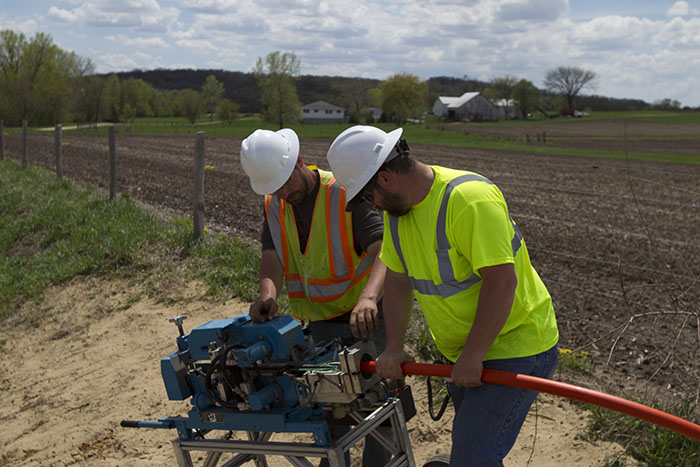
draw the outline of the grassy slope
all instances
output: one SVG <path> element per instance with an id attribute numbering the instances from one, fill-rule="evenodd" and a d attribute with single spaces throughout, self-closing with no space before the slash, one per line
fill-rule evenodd
<path id="1" fill-rule="evenodd" d="M 130 277 L 150 283 L 153 294 L 157 293 L 159 284 L 174 268 L 181 268 L 188 277 L 203 279 L 209 284 L 209 292 L 216 295 L 239 296 L 249 301 L 257 291 L 257 274 L 259 254 L 247 248 L 241 240 L 220 236 L 208 236 L 202 243 L 193 239 L 191 221 L 180 219 L 167 223 L 158 220 L 127 198 L 120 198 L 110 201 L 89 187 L 76 186 L 69 181 L 57 179 L 53 173 L 39 168 L 22 169 L 16 161 L 0 160 L 0 284 L 0 318 L 9 316 L 23 300 L 41 300 L 43 291 L 50 285 L 62 283 L 80 275 L 94 274 L 118 277 Z"/>

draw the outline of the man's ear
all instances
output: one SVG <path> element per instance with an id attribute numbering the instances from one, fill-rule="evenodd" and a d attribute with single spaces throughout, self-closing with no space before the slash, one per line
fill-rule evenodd
<path id="1" fill-rule="evenodd" d="M 298 156 L 296 163 L 296 166 L 300 166 L 299 167 L 303 166 L 303 162 L 301 156 Z"/>
<path id="2" fill-rule="evenodd" d="M 383 188 L 391 188 L 395 182 L 394 177 L 392 173 L 384 170 L 380 170 L 377 174 L 377 184 Z"/>

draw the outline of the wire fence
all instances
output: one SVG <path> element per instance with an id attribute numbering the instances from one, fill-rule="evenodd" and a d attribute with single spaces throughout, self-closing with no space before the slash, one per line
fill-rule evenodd
<path id="1" fill-rule="evenodd" d="M 425 162 L 476 171 L 488 176 L 505 192 L 513 216 L 523 232 L 534 264 L 553 295 L 564 347 L 586 350 L 598 356 L 604 368 L 619 374 L 617 390 L 654 387 L 680 399 L 700 398 L 700 373 L 697 356 L 700 345 L 700 286 L 700 241 L 696 240 L 700 225 L 700 169 L 670 164 L 576 159 L 538 155 L 508 154 L 421 146 L 415 150 L 416 157 Z M 88 181 L 109 190 L 111 197 L 123 192 L 159 208 L 193 216 L 196 236 L 207 226 L 250 239 L 257 236 L 262 218 L 262 199 L 253 194 L 237 159 L 241 138 L 210 138 L 201 132 L 196 136 L 147 136 L 117 133 L 113 147 L 105 133 L 51 137 L 47 135 L 8 135 L 0 142 L 5 158 L 29 154 L 29 163 L 59 170 L 56 155 L 60 154 L 64 176 Z M 325 155 L 330 142 L 316 139 L 302 141 L 303 161 L 327 168 Z"/>

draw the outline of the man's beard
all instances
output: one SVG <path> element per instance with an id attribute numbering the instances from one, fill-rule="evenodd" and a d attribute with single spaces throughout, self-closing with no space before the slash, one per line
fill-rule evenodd
<path id="1" fill-rule="evenodd" d="M 301 180 L 303 185 L 301 189 L 292 193 L 286 197 L 285 201 L 292 205 L 297 207 L 303 204 L 307 198 L 311 190 L 311 183 L 306 178 L 302 177 Z"/>
<path id="2" fill-rule="evenodd" d="M 378 206 L 378 208 L 386 212 L 393 217 L 400 217 L 410 212 L 411 206 L 399 196 L 386 190 L 380 186 L 376 186 L 376 190 L 382 195 L 382 206 Z"/>

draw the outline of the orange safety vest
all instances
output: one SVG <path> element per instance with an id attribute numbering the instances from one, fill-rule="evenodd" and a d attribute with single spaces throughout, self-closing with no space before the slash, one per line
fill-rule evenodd
<path id="1" fill-rule="evenodd" d="M 355 251 L 352 228 L 351 214 L 346 212 L 345 190 L 335 179 L 332 174 L 310 165 L 310 169 L 318 171 L 321 181 L 314 208 L 310 230 L 305 252 L 301 252 L 293 207 L 273 194 L 265 197 L 265 213 L 276 252 L 284 269 L 284 275 L 292 316 L 298 319 L 327 320 L 348 312 L 356 306 L 359 296 L 367 282 L 373 261 L 365 252 L 359 257 Z"/>

